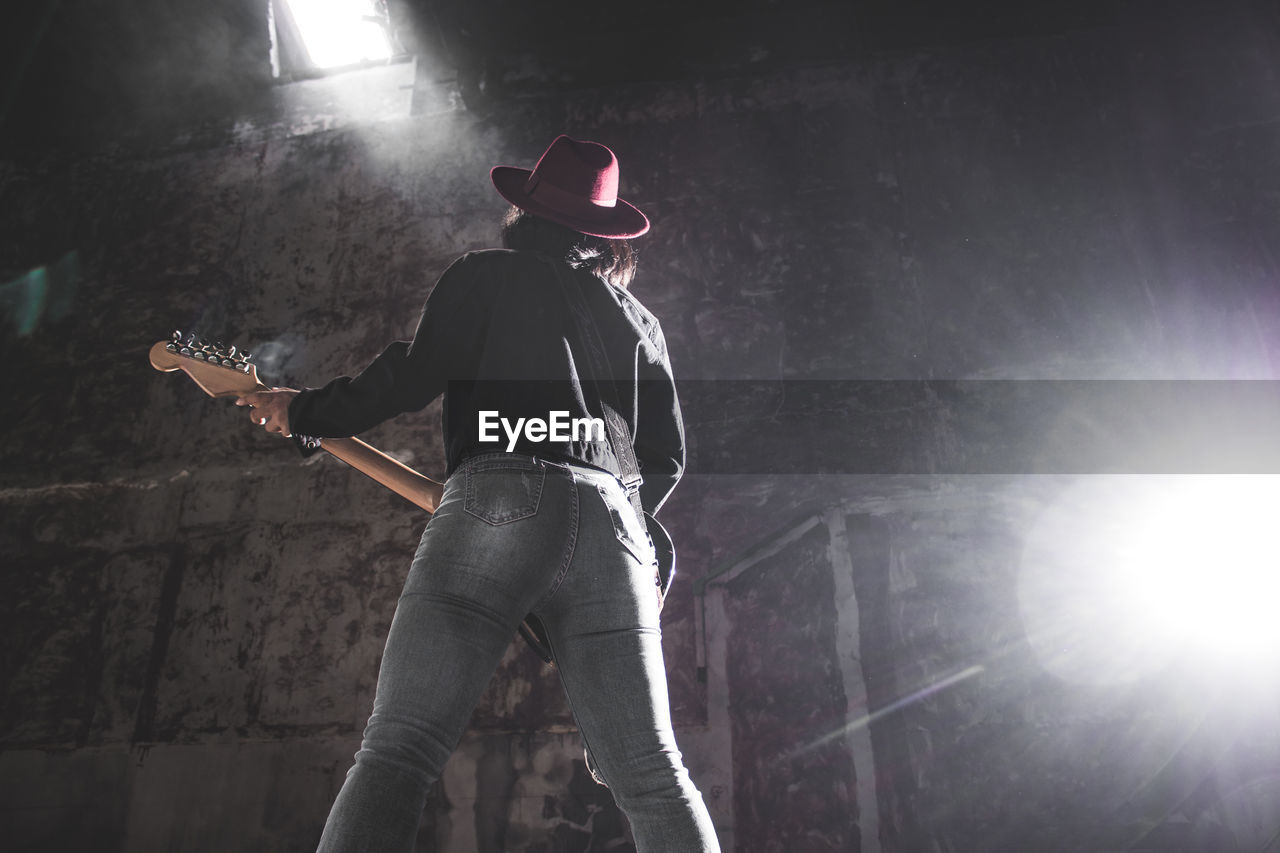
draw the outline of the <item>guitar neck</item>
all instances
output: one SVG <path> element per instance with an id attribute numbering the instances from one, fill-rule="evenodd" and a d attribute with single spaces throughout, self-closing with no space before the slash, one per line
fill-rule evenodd
<path id="1" fill-rule="evenodd" d="M 149 360 L 154 368 L 163 372 L 183 371 L 203 390 L 212 397 L 238 397 L 250 392 L 270 390 L 258 380 L 256 369 L 250 364 L 246 353 L 237 353 L 236 349 L 197 343 L 194 337 L 184 343 L 179 332 L 172 341 L 155 343 L 149 351 Z M 320 443 L 321 448 L 430 513 L 434 512 L 442 496 L 443 486 L 358 439 L 352 438 L 323 438 Z"/>
<path id="2" fill-rule="evenodd" d="M 439 503 L 443 489 L 441 484 L 432 480 L 358 439 L 354 438 L 325 438 L 319 443 L 322 449 L 361 472 L 430 513 L 434 512 Z"/>

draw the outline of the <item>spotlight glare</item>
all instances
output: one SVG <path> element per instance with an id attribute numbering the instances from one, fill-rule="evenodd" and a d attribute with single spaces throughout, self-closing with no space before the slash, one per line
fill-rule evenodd
<path id="1" fill-rule="evenodd" d="M 1037 513 L 1024 543 L 1018 593 L 1027 640 L 1043 666 L 1065 680 L 1097 684 L 1131 683 L 1180 661 L 1205 674 L 1236 669 L 1252 679 L 1275 671 L 1280 658 L 1280 543 L 1275 534 L 1275 509 L 1280 506 L 1280 476 L 1120 476 L 1098 475 L 1077 480 Z"/>
<path id="2" fill-rule="evenodd" d="M 1172 477 L 1140 512 L 1130 534 L 1118 549 L 1117 574 L 1118 590 L 1127 596 L 1135 616 L 1171 642 L 1181 641 L 1220 655 L 1252 657 L 1269 654 L 1280 648 L 1280 621 L 1274 617 L 1280 597 L 1280 548 L 1274 532 L 1275 511 L 1280 504 L 1280 485 L 1274 477 L 1224 476 Z"/>

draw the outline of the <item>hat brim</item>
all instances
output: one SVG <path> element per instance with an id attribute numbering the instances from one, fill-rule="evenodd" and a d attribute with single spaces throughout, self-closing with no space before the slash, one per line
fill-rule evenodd
<path id="1" fill-rule="evenodd" d="M 613 239 L 625 239 L 639 236 L 647 232 L 650 226 L 648 218 L 635 206 L 621 199 L 611 208 L 598 208 L 600 215 L 589 218 L 574 217 L 540 202 L 534 197 L 526 193 L 524 188 L 533 170 L 507 166 L 494 166 L 489 174 L 496 190 L 506 200 L 524 210 L 566 226 L 587 235 Z"/>

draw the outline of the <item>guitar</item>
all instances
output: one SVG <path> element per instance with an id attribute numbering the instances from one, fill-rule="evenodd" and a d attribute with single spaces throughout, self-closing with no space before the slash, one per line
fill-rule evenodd
<path id="1" fill-rule="evenodd" d="M 185 336 L 176 330 L 171 340 L 158 342 L 151 347 L 149 354 L 150 364 L 157 370 L 164 372 L 183 371 L 210 397 L 238 397 L 250 392 L 271 390 L 258 379 L 255 366 L 250 363 L 250 354 L 222 344 L 211 344 L 192 335 Z M 319 447 L 430 513 L 434 512 L 441 499 L 443 486 L 356 438 L 323 438 Z"/>

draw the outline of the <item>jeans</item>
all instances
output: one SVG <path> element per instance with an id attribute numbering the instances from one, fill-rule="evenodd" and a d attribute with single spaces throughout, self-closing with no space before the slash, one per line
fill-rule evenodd
<path id="1" fill-rule="evenodd" d="M 542 620 L 574 717 L 598 770 L 630 823 L 638 853 L 690 853 L 720 850 L 710 817 L 682 762 L 672 731 L 660 633 L 652 547 L 617 479 L 605 472 L 508 453 L 490 453 L 469 458 L 449 477 L 438 509 L 424 531 L 389 631 L 372 712 L 358 753 L 332 808 L 320 842 L 320 853 L 411 851 L 427 793 L 462 736 L 471 713 L 524 616 L 532 611 Z"/>

